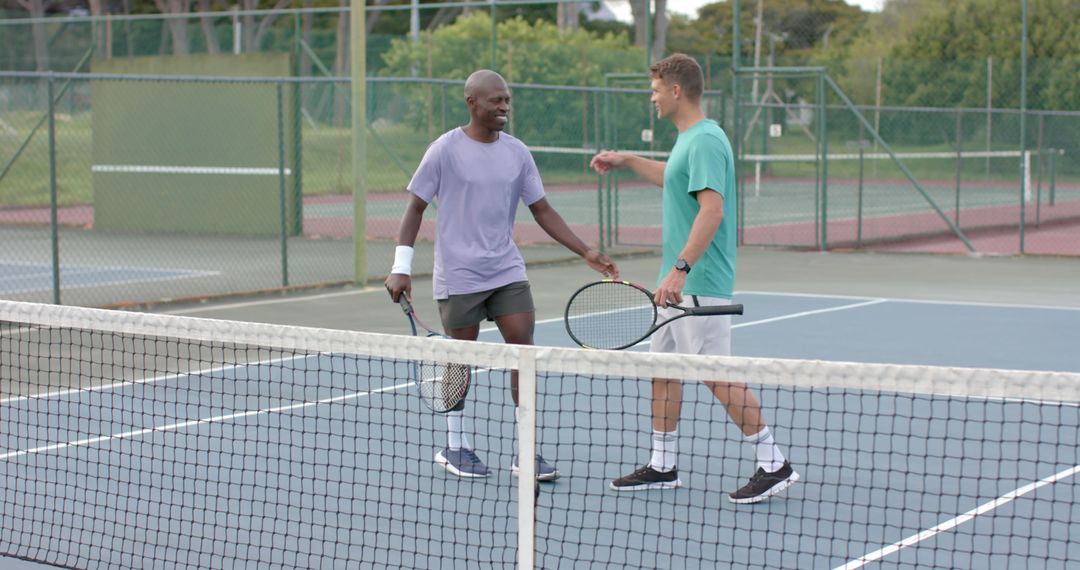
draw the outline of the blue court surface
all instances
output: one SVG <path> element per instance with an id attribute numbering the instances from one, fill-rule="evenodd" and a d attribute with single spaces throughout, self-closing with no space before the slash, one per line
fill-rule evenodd
<path id="1" fill-rule="evenodd" d="M 114 267 L 98 265 L 82 265 L 60 264 L 60 280 L 65 288 L 78 288 L 112 286 L 126 284 L 164 281 L 211 275 L 217 273 L 204 271 L 143 267 Z M 52 265 L 47 263 L 34 263 L 7 261 L 0 261 L 0 295 L 7 295 L 47 291 L 53 289 L 53 278 Z"/>
<path id="2" fill-rule="evenodd" d="M 0 551 L 68 566 L 201 567 L 512 567 L 516 559 L 516 478 L 511 473 L 515 427 L 506 371 L 480 371 L 470 395 L 472 444 L 495 474 L 471 481 L 449 475 L 431 460 L 446 442 L 444 417 L 426 412 L 406 381 L 403 365 L 334 354 L 304 355 L 272 354 L 95 389 L 0 400 L 0 478 L 20 485 L 0 490 L 1 517 L 35 521 L 0 539 Z M 681 490 L 614 493 L 606 483 L 649 460 L 649 381 L 567 376 L 542 379 L 539 398 L 539 448 L 564 474 L 559 481 L 542 485 L 537 516 L 537 567 L 622 567 L 917 568 L 1070 567 L 1080 562 L 1078 490 L 1080 411 L 1075 403 L 763 387 L 758 391 L 766 418 L 802 480 L 782 496 L 758 505 L 732 505 L 725 497 L 754 470 L 752 451 L 703 385 L 687 385 L 679 430 Z M 733 322 L 736 355 L 1080 372 L 1080 309 L 744 292 L 735 297 L 747 310 Z M 572 346 L 560 320 L 537 323 L 537 344 Z M 482 338 L 498 341 L 498 332 L 488 329 Z"/>

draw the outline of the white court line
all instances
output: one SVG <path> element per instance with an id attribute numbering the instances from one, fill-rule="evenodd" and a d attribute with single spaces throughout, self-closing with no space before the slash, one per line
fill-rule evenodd
<path id="1" fill-rule="evenodd" d="M 54 444 L 0 454 L 0 460 L 5 460 L 26 455 L 49 452 L 72 447 L 92 445 L 98 443 L 121 439 L 127 439 L 157 432 L 165 432 L 174 431 L 192 426 L 229 421 L 240 418 L 265 414 L 286 412 L 319 405 L 339 402 L 384 392 L 393 391 L 410 386 L 413 382 L 409 382 L 388 387 L 312 401 L 255 410 L 251 410 L 224 415 L 185 421 L 166 425 L 95 437 L 63 443 Z"/>
<path id="2" fill-rule="evenodd" d="M 810 293 L 775 292 L 765 291 L 741 291 L 734 291 L 734 295 L 750 295 L 773 296 L 798 297 L 811 298 L 834 299 L 839 299 L 852 300 L 850 299 L 864 300 L 877 299 L 882 297 L 857 296 L 851 295 Z"/>
<path id="3" fill-rule="evenodd" d="M 1080 307 L 1053 305 L 1044 305 L 966 301 L 930 300 L 926 299 L 895 297 L 871 297 L 847 295 L 839 295 L 783 292 L 747 291 L 736 291 L 735 294 L 800 297 L 834 299 L 874 299 L 878 298 L 890 301 L 923 304 L 968 306 L 983 307 L 1033 309 L 1043 309 L 1073 311 L 1080 311 Z"/>
<path id="4" fill-rule="evenodd" d="M 1080 466 L 1075 466 L 1035 482 L 1028 484 L 970 510 L 963 514 L 933 527 L 906 538 L 889 546 L 867 554 L 842 566 L 838 567 L 834 570 L 852 570 L 860 568 L 868 563 L 879 560 L 904 548 L 913 546 L 940 533 L 949 531 L 955 528 L 1033 491 L 1039 488 L 1072 476 L 1080 472 Z"/>
<path id="5" fill-rule="evenodd" d="M 732 325 L 731 329 L 741 328 L 780 321 L 827 313 L 859 308 L 889 302 L 889 299 L 871 299 L 863 302 L 852 304 L 800 312 L 764 319 Z"/>
<path id="6" fill-rule="evenodd" d="M 106 281 L 90 281 L 83 283 L 62 283 L 63 287 L 67 289 L 80 289 L 111 286 L 117 285 L 151 283 L 219 275 L 219 272 L 213 271 L 200 272 L 177 274 L 167 276 L 163 276 L 139 278 L 139 277 Z M 52 285 L 50 284 L 44 287 L 39 287 L 30 289 L 4 290 L 0 290 L 1 294 L 18 294 L 42 291 L 51 291 Z"/>
<path id="7" fill-rule="evenodd" d="M 282 173 L 278 168 L 197 166 L 193 167 L 175 166 L 141 165 L 92 165 L 91 172 L 110 173 L 175 174 L 201 174 L 224 175 L 278 175 Z M 291 169 L 285 168 L 283 173 L 291 176 Z"/>
<path id="8" fill-rule="evenodd" d="M 315 295 L 272 299 L 267 299 L 218 305 L 210 305 L 202 307 L 196 307 L 167 311 L 162 314 L 174 314 L 179 315 L 228 309 L 241 308 L 284 303 L 318 300 L 337 297 L 364 294 L 379 291 L 385 291 L 385 288 L 373 287 L 367 287 L 360 289 Z"/>
<path id="9" fill-rule="evenodd" d="M 873 300 L 853 304 L 788 314 L 775 317 L 742 323 L 732 325 L 732 329 L 742 328 L 786 320 L 826 313 L 852 309 L 889 302 L 887 299 L 875 299 Z M 646 339 L 633 346 L 641 346 L 649 343 L 649 339 Z"/>
<path id="10" fill-rule="evenodd" d="M 81 388 L 73 388 L 51 392 L 11 397 L 0 399 L 0 406 L 24 401 L 59 397 L 86 392 L 92 392 L 109 390 L 154 383 L 186 377 L 199 376 L 211 376 L 215 373 L 251 367 L 275 364 L 306 358 L 323 356 L 319 354 L 303 354 L 287 357 L 232 364 L 223 366 L 186 372 L 179 372 L 162 376 L 158 376 L 131 381 L 124 381 Z"/>

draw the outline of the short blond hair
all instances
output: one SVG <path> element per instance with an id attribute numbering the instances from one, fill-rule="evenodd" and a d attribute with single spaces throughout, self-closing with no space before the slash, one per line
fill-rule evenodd
<path id="1" fill-rule="evenodd" d="M 704 91 L 704 77 L 702 69 L 695 59 L 682 53 L 677 53 L 657 62 L 650 66 L 650 77 L 661 79 L 667 86 L 679 85 L 683 93 L 692 101 L 699 101 Z"/>

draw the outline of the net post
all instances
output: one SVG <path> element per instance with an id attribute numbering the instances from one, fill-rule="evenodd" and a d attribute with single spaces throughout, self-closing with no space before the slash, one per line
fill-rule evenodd
<path id="1" fill-rule="evenodd" d="M 1023 157 L 1022 169 L 1023 179 L 1023 197 L 1025 203 L 1030 203 L 1032 196 L 1031 163 L 1032 150 L 1023 150 Z"/>
<path id="2" fill-rule="evenodd" d="M 864 180 L 864 165 L 865 149 L 860 136 L 858 167 L 857 204 L 857 224 L 856 247 L 861 248 L 862 244 L 863 214 Z"/>
<path id="3" fill-rule="evenodd" d="M 519 467 L 518 490 L 518 570 L 531 570 L 535 564 L 535 488 L 537 484 L 536 473 L 536 392 L 537 386 L 536 363 L 536 349 L 522 346 L 519 350 L 518 375 L 518 440 L 519 444 L 518 463 Z"/>
<path id="4" fill-rule="evenodd" d="M 755 180 L 754 197 L 760 197 L 761 181 L 761 168 L 762 168 L 760 160 L 754 161 L 755 167 Z"/>
<path id="5" fill-rule="evenodd" d="M 1037 228 L 1041 225 L 1041 212 L 1042 190 L 1044 163 L 1043 143 L 1044 139 L 1044 124 L 1045 114 L 1039 114 L 1036 158 L 1035 169 L 1035 180 L 1034 189 L 1036 208 L 1036 213 L 1035 222 Z"/>
<path id="6" fill-rule="evenodd" d="M 1049 205 L 1054 207 L 1056 196 L 1056 162 L 1058 154 L 1062 152 L 1058 149 L 1051 149 L 1049 157 Z"/>
<path id="7" fill-rule="evenodd" d="M 962 111 L 958 110 L 956 116 L 956 154 L 955 177 L 955 190 L 954 223 L 959 227 L 960 221 L 961 197 L 962 161 Z"/>

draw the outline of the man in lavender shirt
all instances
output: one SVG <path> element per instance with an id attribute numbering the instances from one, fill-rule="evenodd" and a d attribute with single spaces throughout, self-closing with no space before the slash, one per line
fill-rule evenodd
<path id="1" fill-rule="evenodd" d="M 512 238 L 513 225 L 519 200 L 525 202 L 541 229 L 561 244 L 585 259 L 588 265 L 605 276 L 618 277 L 617 267 L 607 255 L 590 248 L 576 236 L 546 199 L 538 169 L 527 147 L 519 140 L 503 132 L 510 110 L 510 90 L 503 78 L 492 70 L 479 70 L 470 75 L 463 90 L 470 113 L 470 123 L 443 134 L 429 146 L 407 189 L 412 195 L 402 219 L 394 265 L 385 283 L 394 303 L 402 294 L 411 299 L 411 264 L 413 249 L 425 209 L 432 200 L 438 199 L 433 286 L 443 325 L 447 335 L 460 340 L 476 340 L 482 320 L 494 320 L 506 343 L 533 345 L 535 314 L 523 259 Z M 453 474 L 463 477 L 487 477 L 491 472 L 472 449 L 465 435 L 464 401 L 447 414 L 448 447 L 436 455 L 435 461 Z M 559 477 L 558 469 L 537 455 L 537 472 L 539 480 L 553 480 Z M 511 382 L 512 398 L 518 403 L 517 371 L 513 371 Z M 517 472 L 516 457 L 511 470 Z"/>

